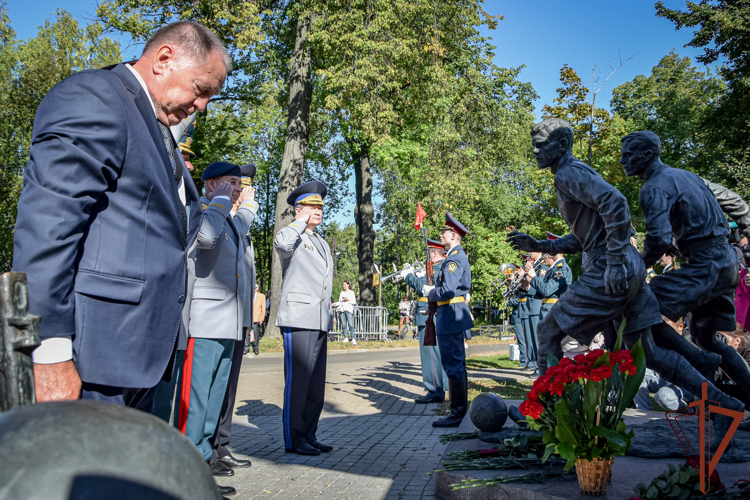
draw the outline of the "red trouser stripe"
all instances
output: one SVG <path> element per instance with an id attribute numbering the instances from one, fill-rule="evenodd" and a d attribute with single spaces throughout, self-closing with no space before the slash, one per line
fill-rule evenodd
<path id="1" fill-rule="evenodd" d="M 180 391 L 180 395 L 179 420 L 178 418 L 179 431 L 185 434 L 190 400 L 191 388 L 191 382 L 193 361 L 194 339 L 191 337 L 188 341 L 187 349 L 184 354 L 182 374 L 182 385 Z"/>

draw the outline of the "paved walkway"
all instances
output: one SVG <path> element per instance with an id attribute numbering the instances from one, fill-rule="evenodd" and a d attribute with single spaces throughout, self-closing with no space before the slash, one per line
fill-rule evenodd
<path id="1" fill-rule="evenodd" d="M 430 472 L 436 468 L 445 450 L 439 441 L 439 434 L 455 430 L 437 430 L 431 426 L 436 405 L 418 405 L 412 402 L 413 398 L 423 395 L 418 350 L 395 350 L 387 349 L 360 353 L 333 354 L 328 356 L 326 401 L 318 432 L 320 441 L 334 446 L 334 451 L 313 458 L 284 453 L 281 419 L 283 387 L 283 359 L 275 357 L 248 358 L 244 360 L 236 404 L 231 447 L 234 453 L 252 460 L 252 468 L 235 470 L 235 477 L 219 480 L 220 484 L 234 486 L 237 490 L 236 499 L 287 499 L 435 499 L 435 482 Z M 471 346 L 468 354 L 508 351 L 508 344 L 492 346 Z"/>

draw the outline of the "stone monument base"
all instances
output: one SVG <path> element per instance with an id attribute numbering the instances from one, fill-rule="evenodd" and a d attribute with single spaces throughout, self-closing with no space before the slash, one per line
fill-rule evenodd
<path id="1" fill-rule="evenodd" d="M 488 479 L 498 475 L 518 476 L 541 470 L 542 468 L 522 470 L 518 469 L 501 471 L 495 470 L 478 470 L 444 471 L 436 472 L 436 497 L 441 500 L 542 500 L 587 499 L 593 498 L 581 494 L 577 478 L 574 473 L 567 479 L 549 479 L 543 484 L 519 484 L 515 483 L 475 487 L 453 491 L 450 485 L 466 479 Z M 612 479 L 608 486 L 606 495 L 597 498 L 616 500 L 622 500 L 635 496 L 634 489 L 638 483 L 648 483 L 667 468 L 667 464 L 672 463 L 676 465 L 684 463 L 686 459 L 684 454 L 674 453 L 672 458 L 647 458 L 632 456 L 616 457 L 612 472 Z M 750 462 L 739 462 L 727 463 L 722 461 L 717 468 L 723 484 L 729 487 L 740 479 L 747 479 L 750 472 Z M 659 421 L 666 421 L 663 413 L 630 411 L 625 414 L 629 428 L 636 425 L 644 425 L 653 420 L 657 427 L 663 427 Z M 444 459 L 449 459 L 450 452 L 491 448 L 493 444 L 475 438 L 450 442 L 447 447 Z M 471 433 L 477 430 L 467 415 L 458 429 L 452 429 L 447 432 Z M 521 430 L 509 419 L 502 432 L 511 434 L 516 430 Z M 750 439 L 750 432 L 744 432 L 742 437 L 739 430 L 734 444 L 741 450 L 745 445 L 737 442 L 737 438 Z M 698 452 L 697 443 L 690 435 L 690 441 Z M 745 453 L 736 453 L 734 460 L 740 457 L 744 458 Z M 673 433 L 666 441 L 671 443 L 671 439 L 676 440 Z M 509 406 L 521 402 L 505 401 Z"/>

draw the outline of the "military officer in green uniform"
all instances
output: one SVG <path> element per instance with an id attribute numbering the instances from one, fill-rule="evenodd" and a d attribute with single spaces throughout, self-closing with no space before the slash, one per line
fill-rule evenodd
<path id="1" fill-rule="evenodd" d="M 467 331 L 471 329 L 474 325 L 466 299 L 471 286 L 471 272 L 468 259 L 461 245 L 462 238 L 470 234 L 467 229 L 446 211 L 446 223 L 441 229 L 440 241 L 448 247 L 448 254 L 437 277 L 435 286 L 423 285 L 422 294 L 428 296 L 430 302 L 437 302 L 437 310 L 435 318 L 436 332 L 442 363 L 449 380 L 450 416 L 432 423 L 434 427 L 458 427 L 467 411 L 468 379 L 465 362 L 464 338 Z"/>
<path id="2" fill-rule="evenodd" d="M 423 383 L 428 393 L 424 396 L 415 399 L 416 403 L 423 404 L 444 402 L 445 392 L 448 387 L 448 378 L 442 365 L 439 346 L 424 346 L 424 337 L 425 327 L 428 316 L 428 298 L 421 294 L 422 287 L 428 283 L 424 272 L 416 274 L 410 268 L 402 272 L 402 276 L 410 287 L 416 291 L 418 296 L 416 308 L 415 321 L 418 329 L 422 375 Z M 434 273 L 438 275 L 445 257 L 445 247 L 441 242 L 428 239 L 427 242 Z"/>

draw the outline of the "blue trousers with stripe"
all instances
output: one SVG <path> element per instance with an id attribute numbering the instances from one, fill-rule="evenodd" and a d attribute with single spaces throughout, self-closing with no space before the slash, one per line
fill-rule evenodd
<path id="1" fill-rule="evenodd" d="M 425 326 L 418 326 L 422 378 L 424 386 L 428 392 L 428 397 L 444 399 L 446 391 L 448 387 L 448 378 L 443 368 L 440 353 L 439 346 L 424 346 Z"/>
<path id="2" fill-rule="evenodd" d="M 516 318 L 513 323 L 514 331 L 515 331 L 520 354 L 519 355 L 519 365 L 526 365 L 528 361 L 526 342 L 526 338 L 524 329 L 523 322 L 520 318 Z"/>
<path id="3" fill-rule="evenodd" d="M 304 330 L 285 327 L 283 330 L 285 383 L 283 409 L 283 425 L 285 446 L 287 450 L 294 449 L 317 440 L 316 436 L 318 421 L 324 405 L 327 352 L 327 332 Z"/>

